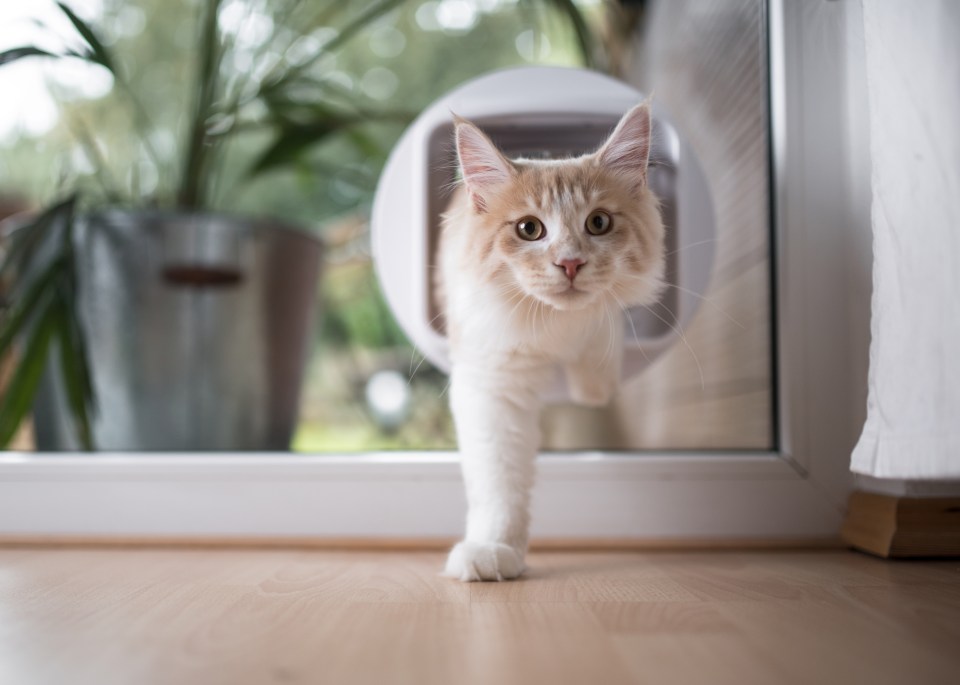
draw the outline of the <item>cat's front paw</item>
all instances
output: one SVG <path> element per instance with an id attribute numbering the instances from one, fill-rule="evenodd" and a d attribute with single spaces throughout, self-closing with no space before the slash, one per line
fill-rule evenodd
<path id="1" fill-rule="evenodd" d="M 501 581 L 516 578 L 525 570 L 523 555 L 508 545 L 497 543 L 481 543 L 464 541 L 457 544 L 451 551 L 448 557 L 444 573 L 445 576 L 456 578 L 464 582 L 485 581 Z"/>

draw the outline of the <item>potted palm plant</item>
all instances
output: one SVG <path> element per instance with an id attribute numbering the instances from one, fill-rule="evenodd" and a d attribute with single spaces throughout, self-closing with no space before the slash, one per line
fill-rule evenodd
<path id="1" fill-rule="evenodd" d="M 331 12 L 313 22 L 327 26 L 344 13 L 348 15 L 322 42 L 285 31 L 273 35 L 270 67 L 251 75 L 236 68 L 237 39 L 224 27 L 222 0 L 197 3 L 197 45 L 190 101 L 174 171 L 146 190 L 134 167 L 126 183 L 118 183 L 94 133 L 81 127 L 74 131 L 94 168 L 95 186 L 67 183 L 47 209 L 17 223 L 5 242 L 0 278 L 9 287 L 0 318 L 0 359 L 20 341 L 18 360 L 0 399 L 0 448 L 7 444 L 34 406 L 39 449 L 286 449 L 294 426 L 302 369 L 312 328 L 322 245 L 310 232 L 270 219 L 253 219 L 210 211 L 211 188 L 229 159 L 225 152 L 228 140 L 254 132 L 269 139 L 242 176 L 250 177 L 293 161 L 304 148 L 334 137 L 367 150 L 376 144 L 357 125 L 377 119 L 404 119 L 405 113 L 371 109 L 315 68 L 353 36 L 404 0 L 380 0 L 368 3 L 358 13 Z M 56 4 L 75 32 L 67 48 L 57 51 L 31 44 L 0 52 L 0 66 L 25 59 L 66 59 L 86 61 L 108 71 L 125 99 L 139 146 L 157 169 L 175 165 L 161 163 L 147 106 L 140 102 L 118 57 L 91 25 L 63 2 Z"/>

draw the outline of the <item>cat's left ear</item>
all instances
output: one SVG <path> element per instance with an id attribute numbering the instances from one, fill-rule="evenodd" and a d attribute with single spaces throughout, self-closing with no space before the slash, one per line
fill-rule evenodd
<path id="1" fill-rule="evenodd" d="M 512 178 L 514 167 L 499 151 L 490 139 L 472 123 L 455 115 L 455 134 L 457 151 L 464 182 L 476 211 L 483 213 L 487 208 L 489 194 L 497 187 L 507 182 Z"/>
<path id="2" fill-rule="evenodd" d="M 596 154 L 601 165 L 635 179 L 638 188 L 646 184 L 651 137 L 651 114 L 648 100 L 630 109 L 620 120 L 615 130 Z"/>

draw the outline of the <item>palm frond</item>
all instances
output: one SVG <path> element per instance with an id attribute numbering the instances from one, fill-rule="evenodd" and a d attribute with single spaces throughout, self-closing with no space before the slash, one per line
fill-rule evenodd
<path id="1" fill-rule="evenodd" d="M 0 312 L 0 356 L 12 352 L 17 341 L 21 342 L 15 370 L 0 402 L 0 450 L 7 445 L 32 407 L 53 346 L 57 346 L 60 376 L 65 386 L 68 404 L 81 445 L 88 449 L 94 448 L 89 416 L 96 405 L 85 343 L 78 318 L 74 240 L 76 197 L 72 196 L 55 204 L 31 222 L 17 229 L 0 268 L 0 274 L 12 276 L 11 305 Z"/>
<path id="2" fill-rule="evenodd" d="M 79 17 L 63 2 L 57 2 L 58 6 L 87 44 L 90 51 L 87 57 L 90 61 L 101 65 L 108 69 L 111 73 L 115 73 L 115 61 L 111 53 L 105 46 L 91 27 Z"/>

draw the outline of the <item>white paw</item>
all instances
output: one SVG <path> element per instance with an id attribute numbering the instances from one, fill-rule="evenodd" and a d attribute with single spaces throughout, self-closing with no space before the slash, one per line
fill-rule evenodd
<path id="1" fill-rule="evenodd" d="M 445 576 L 456 578 L 464 582 L 483 581 L 499 581 L 517 578 L 525 569 L 523 556 L 510 546 L 498 543 L 481 543 L 464 541 L 457 544 L 451 551 L 448 557 L 444 573 Z"/>

